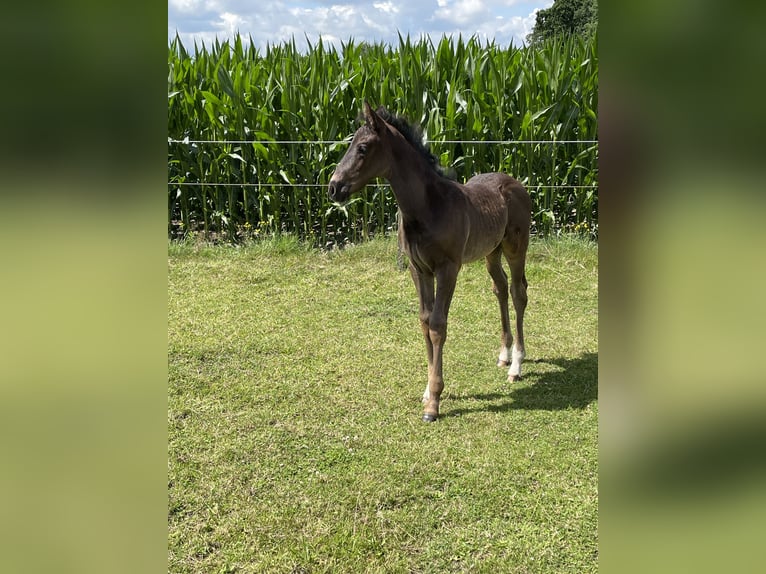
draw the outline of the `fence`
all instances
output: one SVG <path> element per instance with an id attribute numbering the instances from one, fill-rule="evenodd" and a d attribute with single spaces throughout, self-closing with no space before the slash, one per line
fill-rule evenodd
<path id="1" fill-rule="evenodd" d="M 327 182 L 348 140 L 198 140 L 168 138 L 168 234 L 175 239 L 191 232 L 202 232 L 206 237 L 233 241 L 279 233 L 293 233 L 316 245 L 327 247 L 363 240 L 395 231 L 397 206 L 387 183 L 369 184 L 359 196 L 342 206 L 332 203 L 326 193 Z M 429 142 L 431 149 L 446 167 L 454 171 L 459 181 L 481 171 L 505 171 L 525 184 L 533 200 L 533 234 L 542 235 L 564 232 L 582 233 L 598 238 L 597 177 L 598 140 L 488 140 L 484 141 L 445 140 Z M 538 156 L 533 164 L 530 158 L 534 153 Z M 523 145 L 525 153 L 516 153 Z"/>

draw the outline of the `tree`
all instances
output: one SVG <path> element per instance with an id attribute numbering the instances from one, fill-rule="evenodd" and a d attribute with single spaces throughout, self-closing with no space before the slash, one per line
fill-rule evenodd
<path id="1" fill-rule="evenodd" d="M 598 22 L 598 0 L 555 0 L 550 8 L 537 11 L 535 25 L 531 34 L 527 35 L 527 42 L 533 44 L 551 37 L 574 35 L 589 36 L 595 32 Z"/>

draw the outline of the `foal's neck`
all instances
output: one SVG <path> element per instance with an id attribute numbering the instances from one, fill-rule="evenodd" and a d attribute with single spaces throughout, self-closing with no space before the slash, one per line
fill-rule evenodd
<path id="1" fill-rule="evenodd" d="M 422 219 L 428 214 L 427 190 L 432 180 L 439 177 L 428 162 L 398 131 L 392 130 L 391 135 L 393 142 L 391 147 L 392 163 L 387 178 L 390 183 L 399 208 L 405 220 Z"/>

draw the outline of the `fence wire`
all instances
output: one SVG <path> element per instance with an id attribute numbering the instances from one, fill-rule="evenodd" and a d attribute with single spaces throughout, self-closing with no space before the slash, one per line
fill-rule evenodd
<path id="1" fill-rule="evenodd" d="M 176 144 L 195 145 L 204 144 L 223 145 L 228 144 L 239 145 L 248 144 L 271 145 L 332 145 L 349 144 L 351 139 L 337 140 L 202 140 L 176 139 L 168 138 L 168 144 Z M 598 144 L 598 140 L 458 140 L 434 140 L 425 142 L 430 145 L 451 144 L 494 145 L 516 145 L 521 144 L 536 145 L 549 144 L 553 145 L 566 144 Z M 241 187 L 260 187 L 264 186 L 286 188 L 304 188 L 325 187 L 327 184 L 254 183 L 197 182 L 167 182 L 169 186 L 180 186 Z M 525 183 L 525 186 L 537 189 L 596 189 L 599 185 L 540 185 Z M 390 184 L 369 184 L 368 187 L 390 187 Z"/>

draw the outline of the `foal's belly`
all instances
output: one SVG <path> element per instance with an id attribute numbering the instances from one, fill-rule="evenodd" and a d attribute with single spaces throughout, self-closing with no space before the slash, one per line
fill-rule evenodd
<path id="1" fill-rule="evenodd" d="M 474 261 L 484 257 L 490 253 L 501 243 L 504 236 L 504 228 L 494 230 L 479 230 L 473 229 L 468 235 L 463 254 L 463 262 L 466 263 Z"/>
<path id="2" fill-rule="evenodd" d="M 493 251 L 502 241 L 505 235 L 507 223 L 507 211 L 502 197 L 497 194 L 484 194 L 483 200 L 479 205 L 473 204 L 466 215 L 467 231 L 463 254 L 463 262 L 470 262 L 484 257 Z"/>

